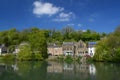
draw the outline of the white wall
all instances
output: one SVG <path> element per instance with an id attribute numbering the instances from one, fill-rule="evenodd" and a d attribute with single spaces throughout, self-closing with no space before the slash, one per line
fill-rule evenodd
<path id="1" fill-rule="evenodd" d="M 89 54 L 92 58 L 94 56 L 95 52 L 95 47 L 89 47 L 88 50 L 88 56 Z"/>
<path id="2" fill-rule="evenodd" d="M 2 52 L 0 47 L 0 54 L 1 56 L 1 52 Z"/>
<path id="3" fill-rule="evenodd" d="M 90 64 L 89 67 L 89 73 L 92 75 L 96 75 L 96 69 L 94 65 L 95 64 Z"/>

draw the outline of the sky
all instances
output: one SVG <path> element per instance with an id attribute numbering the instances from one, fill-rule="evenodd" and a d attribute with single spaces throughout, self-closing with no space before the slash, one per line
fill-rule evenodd
<path id="1" fill-rule="evenodd" d="M 76 30 L 86 30 L 88 29 L 93 30 L 99 32 L 107 32 L 105 33 L 113 32 L 120 24 L 120 0 L 0 0 L 0 31 L 7 30 L 13 28 L 17 28 L 15 29 L 21 30 L 33 27 L 37 27 L 41 29 L 53 29 L 60 30 L 65 27 L 68 26 L 70 26 Z"/>

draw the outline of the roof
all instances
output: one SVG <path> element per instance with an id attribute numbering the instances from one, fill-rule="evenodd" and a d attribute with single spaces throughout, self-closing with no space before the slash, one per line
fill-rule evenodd
<path id="1" fill-rule="evenodd" d="M 59 45 L 54 44 L 56 43 L 48 43 L 48 45 L 46 46 L 51 47 L 62 47 Z"/>
<path id="2" fill-rule="evenodd" d="M 96 45 L 96 42 L 88 42 L 89 45 Z"/>
<path id="3" fill-rule="evenodd" d="M 3 43 L 1 46 L 0 44 L 0 48 L 6 48 L 6 47 Z"/>
<path id="4" fill-rule="evenodd" d="M 74 45 L 74 42 L 63 42 L 63 45 Z"/>

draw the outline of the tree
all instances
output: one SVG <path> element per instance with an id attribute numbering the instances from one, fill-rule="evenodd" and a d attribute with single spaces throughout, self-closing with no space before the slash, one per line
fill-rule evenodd
<path id="1" fill-rule="evenodd" d="M 29 42 L 33 53 L 38 54 L 39 53 L 40 55 L 41 53 L 43 58 L 47 58 L 48 57 L 47 52 L 47 44 L 46 37 L 44 33 L 44 31 L 36 29 L 33 28 L 29 36 Z"/>
<path id="2" fill-rule="evenodd" d="M 17 59 L 20 60 L 32 60 L 32 55 L 33 57 L 32 51 L 30 45 L 23 45 L 19 47 L 20 50 L 18 54 L 17 55 Z"/>
<path id="3" fill-rule="evenodd" d="M 120 45 L 119 47 L 120 43 L 120 34 L 119 36 L 120 32 L 120 28 L 119 26 L 116 30 L 107 37 L 100 41 L 96 48 L 97 48 L 96 51 L 94 58 L 95 60 L 102 61 L 100 60 L 105 61 L 115 61 L 119 62 L 120 60 Z"/>

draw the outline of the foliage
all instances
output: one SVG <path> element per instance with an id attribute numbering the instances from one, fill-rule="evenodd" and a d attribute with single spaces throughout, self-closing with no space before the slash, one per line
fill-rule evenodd
<path id="1" fill-rule="evenodd" d="M 65 62 L 69 63 L 73 62 L 73 60 L 72 56 L 68 55 L 67 55 L 65 59 Z"/>
<path id="2" fill-rule="evenodd" d="M 34 60 L 43 60 L 42 54 L 38 53 L 35 53 L 34 56 L 35 56 Z"/>
<path id="3" fill-rule="evenodd" d="M 93 58 L 91 56 L 87 56 L 86 58 L 86 62 L 88 63 L 91 62 L 89 63 L 93 62 Z"/>
<path id="4" fill-rule="evenodd" d="M 42 56 L 43 58 L 47 58 L 48 57 L 47 52 L 47 43 L 44 31 L 42 31 L 36 28 L 32 28 L 31 30 L 32 30 L 29 36 L 29 40 L 31 47 L 33 53 L 39 52 Z"/>
<path id="5" fill-rule="evenodd" d="M 2 56 L 2 60 L 5 61 L 11 61 L 15 60 L 15 55 L 11 54 L 7 54 L 4 56 Z"/>
<path id="6" fill-rule="evenodd" d="M 79 62 L 81 61 L 82 57 L 80 56 L 78 57 L 77 57 L 76 61 Z"/>
<path id="7" fill-rule="evenodd" d="M 59 61 L 64 61 L 64 55 L 60 55 L 60 57 L 59 55 L 57 59 L 61 60 Z"/>
<path id="8" fill-rule="evenodd" d="M 112 61 L 119 62 L 120 60 L 120 45 L 119 47 L 120 43 L 120 34 L 119 36 L 120 32 L 120 28 L 119 26 L 116 30 L 107 37 L 100 41 L 96 47 L 96 53 L 94 57 L 94 60 L 99 61 Z"/>
<path id="9" fill-rule="evenodd" d="M 32 54 L 31 47 L 28 45 L 22 45 L 21 47 L 20 45 L 20 50 L 18 54 L 17 55 L 17 59 L 20 60 L 31 60 L 33 55 Z"/>

